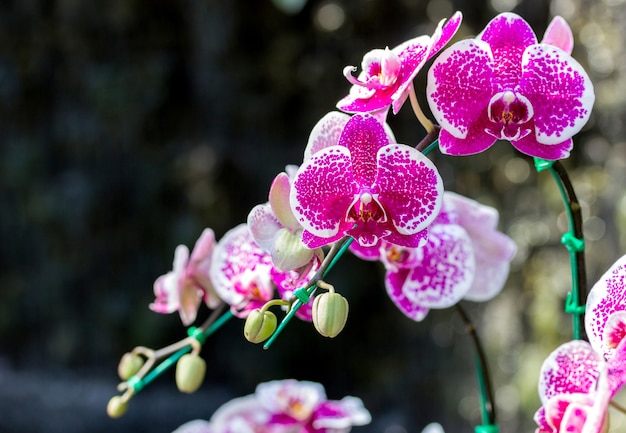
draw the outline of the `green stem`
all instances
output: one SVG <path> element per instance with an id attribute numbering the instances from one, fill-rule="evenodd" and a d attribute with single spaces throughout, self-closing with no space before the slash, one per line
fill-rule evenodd
<path id="1" fill-rule="evenodd" d="M 498 429 L 495 423 L 496 415 L 495 410 L 493 390 L 485 354 L 474 325 L 465 311 L 458 303 L 456 307 L 466 327 L 468 333 L 472 340 L 475 351 L 475 365 L 478 379 L 481 403 L 482 426 L 476 427 L 476 432 L 483 431 L 497 432 Z"/>
<path id="2" fill-rule="evenodd" d="M 189 337 L 182 340 L 177 345 L 184 343 L 184 347 L 182 347 L 165 359 L 143 377 L 136 375 L 130 378 L 127 382 L 129 387 L 133 388 L 134 393 L 137 393 L 177 362 L 182 356 L 191 351 L 191 341 L 194 339 L 202 344 L 211 335 L 233 317 L 233 313 L 229 310 L 220 316 L 215 313 L 219 313 L 222 309 L 216 309 L 210 317 L 199 327 L 190 327 L 188 330 Z M 157 351 L 155 356 L 158 358 L 158 353 L 162 351 Z"/>
<path id="3" fill-rule="evenodd" d="M 573 327 L 573 338 L 579 340 L 584 338 L 584 315 L 587 292 L 586 281 L 586 271 L 584 249 L 583 222 L 581 208 L 570 179 L 565 168 L 560 161 L 547 161 L 535 158 L 535 164 L 538 172 L 548 169 L 556 183 L 566 210 L 568 221 L 568 231 L 562 236 L 561 241 L 569 251 L 570 264 L 572 283 L 572 290 L 568 295 L 564 311 L 572 315 Z"/>
<path id="4" fill-rule="evenodd" d="M 326 275 L 334 266 L 346 251 L 353 240 L 351 236 L 346 236 L 335 243 L 325 258 L 321 266 L 305 287 L 296 290 L 294 294 L 296 299 L 286 315 L 278 326 L 276 330 L 265 343 L 263 347 L 266 351 L 270 347 L 286 326 L 301 306 L 305 304 L 310 298 L 317 287 L 317 282 L 324 278 Z"/>

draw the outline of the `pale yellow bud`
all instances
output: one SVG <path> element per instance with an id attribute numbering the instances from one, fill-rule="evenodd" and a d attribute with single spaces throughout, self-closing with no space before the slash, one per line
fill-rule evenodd
<path id="1" fill-rule="evenodd" d="M 198 355 L 191 353 L 182 356 L 177 363 L 175 377 L 177 386 L 180 391 L 186 393 L 193 393 L 200 387 L 204 379 L 206 371 L 206 361 Z"/>
<path id="2" fill-rule="evenodd" d="M 119 377 L 123 380 L 127 380 L 134 375 L 140 370 L 144 363 L 144 359 L 139 355 L 130 352 L 124 354 L 121 359 L 118 365 L 118 373 Z"/>
<path id="3" fill-rule="evenodd" d="M 128 407 L 128 403 L 122 397 L 118 395 L 111 398 L 107 405 L 107 412 L 108 416 L 115 419 L 121 417 L 126 411 Z"/>
<path id="4" fill-rule="evenodd" d="M 345 326 L 347 319 L 349 307 L 347 300 L 340 294 L 333 292 L 327 292 L 315 297 L 312 309 L 313 324 L 319 333 L 324 336 L 332 338 L 338 335 Z"/>
<path id="5" fill-rule="evenodd" d="M 270 310 L 263 311 L 257 308 L 250 312 L 246 320 L 244 327 L 244 335 L 247 340 L 253 343 L 261 343 L 271 336 L 276 329 L 277 325 L 277 318 Z"/>

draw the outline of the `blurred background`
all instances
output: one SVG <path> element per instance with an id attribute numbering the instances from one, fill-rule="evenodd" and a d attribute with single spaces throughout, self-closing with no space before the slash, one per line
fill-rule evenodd
<path id="1" fill-rule="evenodd" d="M 391 47 L 420 34 L 431 34 L 439 20 L 461 9 L 465 20 L 455 39 L 476 35 L 497 12 L 514 11 L 529 21 L 540 38 L 553 15 L 564 15 L 575 33 L 574 57 L 586 67 L 595 85 L 597 99 L 591 121 L 575 139 L 573 155 L 565 161 L 584 209 L 589 285 L 626 251 L 626 91 L 626 7 L 623 0 L 429 0 L 186 0 L 164 1 L 128 0 L 19 0 L 0 4 L 0 432 L 169 432 L 188 420 L 208 417 L 230 398 L 252 393 L 257 383 L 290 377 L 323 382 L 331 399 L 359 395 L 374 417 L 371 425 L 354 429 L 355 433 L 418 433 L 428 422 L 439 421 L 448 432 L 472 432 L 480 417 L 472 348 L 462 323 L 454 310 L 432 311 L 423 322 L 414 323 L 403 316 L 385 295 L 382 267 L 346 256 L 330 275 L 331 282 L 349 299 L 351 311 L 346 329 L 333 341 L 319 336 L 309 324 L 293 321 L 268 352 L 243 340 L 241 321 L 232 321 L 207 342 L 202 352 L 209 369 L 202 389 L 194 395 L 181 395 L 168 373 L 131 400 L 128 414 L 116 421 L 106 417 L 105 404 L 117 391 L 116 365 L 122 354 L 137 345 L 160 348 L 186 336 L 178 315 L 157 315 L 149 310 L 154 278 L 170 270 L 176 244 L 192 245 L 205 227 L 212 227 L 218 236 L 245 220 L 249 209 L 266 200 L 271 179 L 288 164 L 299 164 L 311 128 L 350 89 L 341 72 L 345 65 L 358 65 L 369 49 Z M 486 304 L 464 304 L 484 341 L 492 372 L 502 433 L 534 431 L 532 415 L 539 405 L 536 386 L 540 362 L 559 344 L 571 338 L 571 320 L 561 310 L 570 285 L 567 250 L 558 242 L 567 225 L 559 193 L 548 173 L 536 174 L 531 160 L 500 143 L 483 154 L 460 159 L 432 153 L 447 188 L 496 207 L 501 212 L 501 229 L 515 239 L 519 248 L 508 284 L 500 295 Z M 416 144 L 425 134 L 407 107 L 389 121 L 400 143 Z M 615 432 L 626 426 L 626 416 L 617 413 L 611 416 Z M 423 89 L 426 73 L 421 73 L 415 81 L 424 109 Z"/>

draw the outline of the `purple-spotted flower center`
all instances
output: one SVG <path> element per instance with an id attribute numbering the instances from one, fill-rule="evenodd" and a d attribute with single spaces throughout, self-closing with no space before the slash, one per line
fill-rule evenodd
<path id="1" fill-rule="evenodd" d="M 488 107 L 488 114 L 489 120 L 494 123 L 484 130 L 495 138 L 506 140 L 518 140 L 530 134 L 531 128 L 523 126 L 533 117 L 534 112 L 533 108 L 529 100 L 521 94 L 508 90 L 498 93 L 491 98 Z"/>

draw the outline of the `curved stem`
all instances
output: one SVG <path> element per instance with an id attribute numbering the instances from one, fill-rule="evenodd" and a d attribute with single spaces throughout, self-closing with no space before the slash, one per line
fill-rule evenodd
<path id="1" fill-rule="evenodd" d="M 456 308 L 460 315 L 472 340 L 475 351 L 475 361 L 481 398 L 481 405 L 482 423 L 486 426 L 494 426 L 496 417 L 493 391 L 488 366 L 486 361 L 486 357 L 474 325 L 465 311 L 458 303 Z"/>
<path id="2" fill-rule="evenodd" d="M 426 130 L 428 134 L 434 131 L 434 126 L 431 120 L 426 117 L 421 108 L 418 101 L 413 84 L 411 83 L 409 90 L 409 97 L 411 106 L 416 117 L 421 124 Z"/>
<path id="3" fill-rule="evenodd" d="M 584 251 L 583 223 L 581 207 L 568 174 L 565 168 L 560 161 L 547 161 L 535 159 L 536 168 L 539 172 L 548 168 L 558 187 L 567 213 L 569 231 L 563 235 L 561 242 L 565 245 L 569 252 L 572 277 L 572 289 L 566 302 L 565 311 L 573 316 L 573 339 L 584 339 L 584 325 L 583 318 L 587 294 L 586 277 L 586 269 Z"/>

